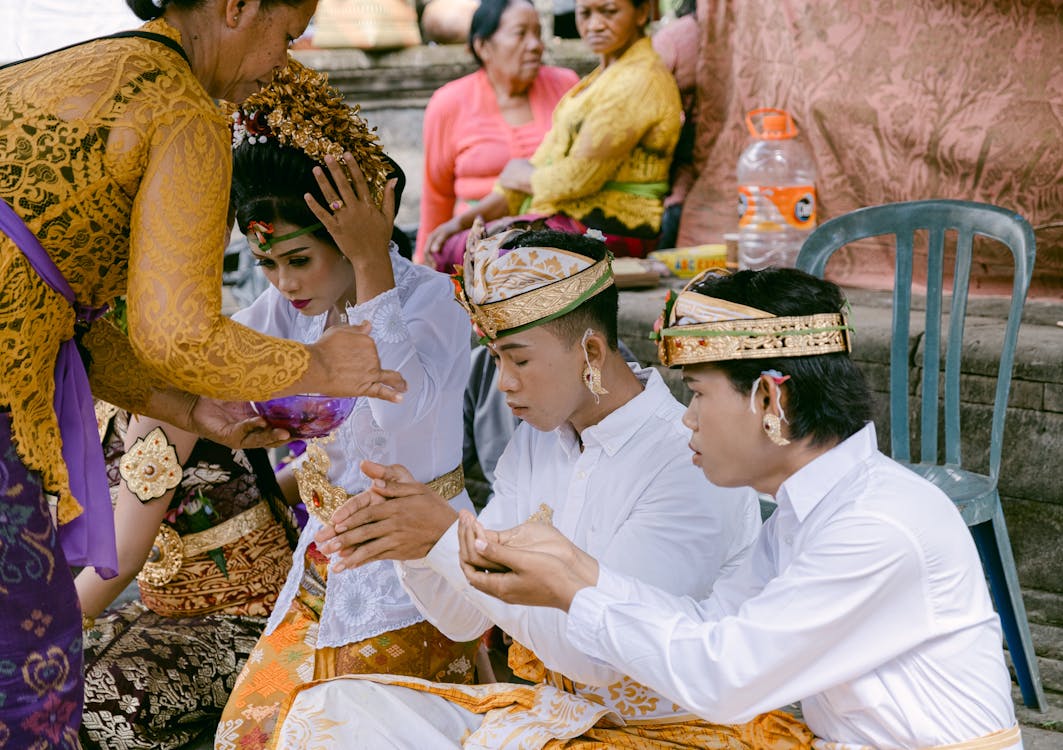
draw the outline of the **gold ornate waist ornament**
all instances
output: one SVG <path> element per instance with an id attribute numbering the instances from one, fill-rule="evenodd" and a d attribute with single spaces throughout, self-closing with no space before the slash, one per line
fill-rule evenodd
<path id="1" fill-rule="evenodd" d="M 148 558 L 137 577 L 138 581 L 154 586 L 163 586 L 171 581 L 181 569 L 183 561 L 232 543 L 249 533 L 265 526 L 274 519 L 267 503 L 261 502 L 251 508 L 206 530 L 182 536 L 168 524 L 161 525 Z"/>
<path id="2" fill-rule="evenodd" d="M 501 334 L 511 334 L 560 317 L 570 312 L 614 283 L 611 253 L 597 263 L 585 256 L 558 248 L 540 247 L 521 247 L 502 252 L 501 245 L 528 230 L 511 229 L 489 237 L 483 237 L 484 225 L 478 216 L 469 234 L 463 267 L 452 275 L 456 298 L 469 315 L 484 343 L 495 339 Z"/>
<path id="3" fill-rule="evenodd" d="M 808 356 L 851 351 L 852 328 L 844 311 L 803 316 L 778 317 L 759 309 L 696 293 L 690 289 L 709 274 L 720 274 L 719 269 L 710 269 L 691 280 L 677 296 L 669 291 L 664 308 L 654 327 L 651 337 L 657 339 L 661 364 L 670 367 L 718 361 Z"/>
<path id="4" fill-rule="evenodd" d="M 300 496 L 308 511 L 324 524 L 329 524 L 333 513 L 353 496 L 343 488 L 331 483 L 328 478 L 328 471 L 331 465 L 330 459 L 323 446 L 324 443 L 332 442 L 335 438 L 334 434 L 309 441 L 302 465 L 292 470 L 298 486 Z M 428 487 L 441 496 L 446 502 L 461 493 L 465 487 L 463 469 L 460 465 L 453 470 L 426 483 Z"/>

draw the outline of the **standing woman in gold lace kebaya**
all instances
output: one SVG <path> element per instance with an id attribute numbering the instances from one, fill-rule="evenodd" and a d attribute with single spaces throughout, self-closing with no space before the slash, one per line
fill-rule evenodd
<path id="1" fill-rule="evenodd" d="M 0 746 L 24 748 L 76 748 L 82 701 L 81 622 L 69 566 L 93 566 L 104 575 L 115 570 L 114 523 L 88 386 L 97 397 L 234 446 L 265 445 L 287 437 L 251 415 L 245 400 L 306 392 L 398 398 L 402 376 L 381 370 L 375 347 L 363 329 L 337 326 L 313 345 L 274 339 L 231 322 L 220 314 L 221 273 L 231 172 L 230 131 L 214 100 L 240 101 L 260 88 L 286 62 L 288 44 L 304 32 L 317 0 L 127 0 L 136 13 L 149 22 L 132 34 L 99 40 L 0 69 L 0 348 L 4 353 L 0 397 Z M 127 297 L 128 339 L 99 315 L 119 294 Z M 43 493 L 57 494 L 58 532 Z"/>

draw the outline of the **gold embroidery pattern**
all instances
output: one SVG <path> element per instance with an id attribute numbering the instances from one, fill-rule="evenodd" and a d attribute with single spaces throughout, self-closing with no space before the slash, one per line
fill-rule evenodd
<path id="1" fill-rule="evenodd" d="M 291 554 L 285 539 L 283 527 L 273 519 L 263 502 L 231 520 L 250 515 L 247 519 L 226 528 L 226 533 L 201 544 L 196 539 L 201 532 L 180 538 L 180 565 L 172 576 L 165 575 L 138 577 L 141 601 L 152 610 L 165 616 L 183 616 L 220 612 L 262 617 L 270 614 L 291 565 Z M 212 549 L 223 549 L 228 574 L 222 572 L 214 560 L 205 553 Z M 206 531 L 211 532 L 226 525 L 222 524 Z"/>
<path id="2" fill-rule="evenodd" d="M 579 300 L 590 291 L 604 278 L 608 277 L 598 291 L 613 284 L 610 258 L 608 257 L 574 275 L 500 301 L 478 305 L 470 301 L 462 288 L 458 295 L 458 301 L 469 314 L 475 324 L 490 338 L 495 339 L 498 333 L 532 323 L 562 310 L 570 304 Z"/>
<path id="3" fill-rule="evenodd" d="M 717 321 L 709 323 L 696 323 L 668 328 L 661 332 L 659 354 L 662 364 L 669 366 L 728 360 L 803 356 L 850 351 L 846 322 L 841 314 L 818 314 L 809 316 Z"/>
<path id="4" fill-rule="evenodd" d="M 523 679 L 550 685 L 560 691 L 577 696 L 593 704 L 606 707 L 627 721 L 658 719 L 677 720 L 681 717 L 688 717 L 688 713 L 643 685 L 625 676 L 617 682 L 607 686 L 590 686 L 573 681 L 560 672 L 548 670 L 534 652 L 515 640 L 509 647 L 508 662 L 514 674 Z"/>
<path id="5" fill-rule="evenodd" d="M 162 524 L 154 542 L 148 558 L 137 577 L 141 581 L 156 586 L 161 586 L 173 579 L 180 569 L 183 561 L 183 553 L 181 539 L 177 531 L 168 525 Z"/>
<path id="6" fill-rule="evenodd" d="M 106 435 L 111 419 L 118 413 L 119 408 L 105 401 L 99 400 L 95 400 L 94 405 L 94 410 L 99 437 L 102 443 Z"/>
<path id="7" fill-rule="evenodd" d="M 331 465 L 331 461 L 322 445 L 335 439 L 334 434 L 325 437 L 311 440 L 306 449 L 306 456 L 301 467 L 292 470 L 296 479 L 300 496 L 308 511 L 325 524 L 330 523 L 333 513 L 353 496 L 346 491 L 328 480 L 328 471 Z M 426 483 L 429 488 L 437 493 L 445 500 L 449 500 L 461 493 L 465 488 L 463 469 L 460 465 L 455 469 Z"/>
<path id="8" fill-rule="evenodd" d="M 221 316 L 221 279 L 231 165 L 229 124 L 177 53 L 157 42 L 136 38 L 103 40 L 0 71 L 0 198 L 12 206 L 48 252 L 82 304 L 95 307 L 127 293 L 131 339 L 121 350 L 115 338 L 103 335 L 104 353 L 88 345 L 100 367 L 89 368 L 94 394 L 126 409 L 142 412 L 151 385 L 164 379 L 180 388 L 217 398 L 239 400 L 267 398 L 298 380 L 310 362 L 306 346 L 261 336 Z M 70 491 L 52 399 L 55 357 L 60 343 L 73 334 L 74 313 L 65 300 L 45 285 L 10 239 L 0 234 L 0 346 L 19 367 L 6 368 L 0 381 L 0 405 L 11 406 L 14 443 L 27 468 L 40 472 L 46 489 L 59 495 L 59 521 L 64 524 L 82 512 Z M 143 28 L 180 40 L 176 31 L 160 18 Z M 98 341 L 94 331 L 114 327 L 97 320 L 86 339 Z M 129 287 L 131 258 L 136 258 L 135 284 Z"/>
<path id="9" fill-rule="evenodd" d="M 273 519 L 268 505 L 263 502 L 211 528 L 182 537 L 183 555 L 187 558 L 196 556 L 231 543 L 249 533 L 270 523 Z"/>
<path id="10" fill-rule="evenodd" d="M 539 508 L 528 517 L 527 522 L 543 522 L 552 525 L 553 523 L 553 508 L 545 503 L 540 503 Z"/>
<path id="11" fill-rule="evenodd" d="M 131 492 L 143 503 L 160 497 L 180 483 L 182 472 L 174 446 L 170 443 L 161 427 L 157 427 L 143 437 L 139 438 L 119 461 L 119 472 Z"/>

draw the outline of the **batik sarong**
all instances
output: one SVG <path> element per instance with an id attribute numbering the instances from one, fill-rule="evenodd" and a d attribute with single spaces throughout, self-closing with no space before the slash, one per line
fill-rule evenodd
<path id="1" fill-rule="evenodd" d="M 266 618 L 221 614 L 174 618 L 154 613 L 139 602 L 131 602 L 98 618 L 85 640 L 85 709 L 80 735 L 84 750 L 169 750 L 212 737 L 233 684 L 266 623 Z"/>
<path id="2" fill-rule="evenodd" d="M 0 606 L 0 748 L 15 750 L 77 750 L 77 726 L 82 712 L 82 642 L 80 610 L 73 582 L 38 477 L 26 469 L 12 445 L 9 412 L 0 410 L 0 598 L 4 606 Z"/>

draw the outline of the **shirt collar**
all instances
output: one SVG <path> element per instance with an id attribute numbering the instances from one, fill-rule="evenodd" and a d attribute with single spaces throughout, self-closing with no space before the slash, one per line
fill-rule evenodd
<path id="1" fill-rule="evenodd" d="M 814 459 L 785 480 L 780 487 L 777 498 L 780 504 L 790 504 L 798 521 L 802 522 L 812 511 L 856 465 L 863 462 L 877 451 L 877 438 L 873 421 L 868 423 L 863 428 L 830 450 Z"/>
<path id="2" fill-rule="evenodd" d="M 582 435 L 583 446 L 600 446 L 609 457 L 615 455 L 643 426 L 658 410 L 662 402 L 673 397 L 657 370 L 653 367 L 643 368 L 631 364 L 631 369 L 643 385 L 642 392 L 595 424 L 585 429 Z M 579 437 L 568 423 L 557 429 L 562 446 L 570 455 L 579 453 Z"/>

